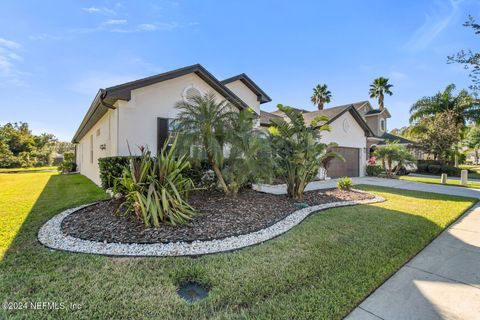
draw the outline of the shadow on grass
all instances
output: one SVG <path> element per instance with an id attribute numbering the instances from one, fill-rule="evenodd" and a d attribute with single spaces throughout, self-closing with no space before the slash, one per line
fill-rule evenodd
<path id="1" fill-rule="evenodd" d="M 369 294 L 443 230 L 437 223 L 408 211 L 408 203 L 393 210 L 374 205 L 338 208 L 313 215 L 289 232 L 267 243 L 235 252 L 205 256 L 195 260 L 183 258 L 119 259 L 49 250 L 38 243 L 36 236 L 41 225 L 62 210 L 104 198 L 104 193 L 83 176 L 52 176 L 21 227 L 0 265 L 0 301 L 73 301 L 84 305 L 80 312 L 40 310 L 34 315 L 41 317 L 77 318 L 100 314 L 105 318 L 144 318 L 153 317 L 190 319 L 243 314 L 247 317 L 294 318 L 342 318 Z M 213 287 L 210 297 L 194 307 L 185 304 L 176 296 L 175 285 L 185 280 L 199 280 Z M 459 201 L 463 198 L 412 192 L 390 188 L 363 186 L 367 190 L 399 196 L 416 197 L 420 199 Z M 26 315 L 25 310 L 11 311 L 0 310 L 0 315 L 21 317 Z"/>
<path id="2" fill-rule="evenodd" d="M 56 214 L 66 209 L 107 198 L 105 193 L 84 176 L 78 175 L 51 175 L 43 189 L 40 195 L 36 200 L 12 242 L 5 255 L 3 260 L 8 261 L 11 256 L 16 254 L 20 251 L 41 250 L 45 248 L 37 241 L 37 233 L 42 224 Z M 15 202 L 15 199 L 10 200 Z"/>

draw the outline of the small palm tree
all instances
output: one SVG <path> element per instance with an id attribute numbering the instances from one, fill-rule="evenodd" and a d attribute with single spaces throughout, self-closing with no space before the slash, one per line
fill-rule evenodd
<path id="1" fill-rule="evenodd" d="M 322 132 L 331 130 L 330 126 L 326 123 L 330 119 L 325 116 L 318 116 L 307 126 L 301 112 L 293 108 L 279 104 L 278 109 L 285 113 L 289 120 L 279 119 L 272 119 L 269 129 L 270 137 L 275 160 L 282 169 L 282 175 L 287 185 L 287 192 L 290 197 L 297 199 L 303 198 L 305 187 L 316 177 L 323 162 L 330 157 L 338 157 L 344 159 L 337 152 L 328 152 L 328 145 L 320 142 Z"/>
<path id="2" fill-rule="evenodd" d="M 331 93 L 328 89 L 326 84 L 321 85 L 319 84 L 314 88 L 313 89 L 313 94 L 311 98 L 311 102 L 318 107 L 318 110 L 323 110 L 324 105 L 325 103 L 329 103 L 331 100 Z"/>
<path id="3" fill-rule="evenodd" d="M 175 107 L 180 111 L 175 121 L 175 125 L 179 133 L 179 141 L 185 150 L 193 146 L 201 146 L 202 152 L 193 152 L 192 158 L 202 158 L 206 155 L 208 161 L 216 175 L 221 187 L 226 194 L 231 193 L 222 174 L 221 169 L 223 165 L 224 159 L 223 149 L 225 142 L 227 132 L 230 127 L 235 115 L 234 107 L 226 100 L 218 101 L 213 93 L 208 93 L 202 96 L 195 96 L 185 101 L 178 101 Z"/>
<path id="4" fill-rule="evenodd" d="M 389 79 L 384 77 L 380 77 L 375 79 L 374 79 L 373 83 L 370 86 L 369 95 L 370 93 L 370 98 L 378 98 L 378 101 L 379 109 L 382 110 L 384 109 L 384 95 L 387 94 L 391 96 L 393 94 L 390 89 L 394 86 L 388 83 Z"/>

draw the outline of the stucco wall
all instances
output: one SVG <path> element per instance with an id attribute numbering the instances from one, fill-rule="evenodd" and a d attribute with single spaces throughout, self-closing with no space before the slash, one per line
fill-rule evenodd
<path id="1" fill-rule="evenodd" d="M 337 143 L 341 147 L 347 147 L 358 148 L 360 149 L 359 156 L 359 167 L 360 177 L 365 175 L 367 141 L 364 130 L 360 126 L 358 123 L 348 111 L 330 124 L 332 129 L 330 132 L 323 132 L 321 140 L 324 143 Z"/>
<path id="2" fill-rule="evenodd" d="M 224 99 L 221 95 L 212 88 L 194 73 L 190 74 L 131 91 L 131 100 L 127 102 L 121 102 L 118 107 L 119 117 L 119 128 L 118 151 L 118 155 L 129 155 L 127 143 L 129 144 L 132 152 L 138 154 L 138 150 L 137 146 L 147 146 L 152 152 L 156 152 L 157 148 L 157 117 L 170 118 L 175 118 L 179 111 L 175 107 L 175 103 L 183 99 L 182 95 L 186 87 L 192 86 L 198 89 L 203 94 L 209 92 L 215 93 L 220 99 Z"/>
<path id="3" fill-rule="evenodd" d="M 366 116 L 365 119 L 367 123 L 376 136 L 380 136 L 387 132 L 387 118 L 385 114 L 376 114 L 378 115 L 374 115 Z M 382 118 L 385 122 L 385 130 L 382 131 L 380 125 L 380 121 Z"/>
<path id="4" fill-rule="evenodd" d="M 117 129 L 116 122 L 116 110 L 109 110 L 87 133 L 79 142 L 77 145 L 77 152 L 76 156 L 77 170 L 97 184 L 100 184 L 98 165 L 98 159 L 102 157 L 112 156 L 116 154 Z M 90 155 L 91 149 L 93 152 L 93 160 Z M 101 145 L 105 145 L 105 150 L 100 148 Z M 92 138 L 93 144 L 90 142 Z"/>
<path id="5" fill-rule="evenodd" d="M 256 94 L 253 93 L 242 81 L 238 80 L 232 82 L 225 85 L 230 90 L 241 99 L 251 108 L 259 115 L 260 115 L 260 103 L 257 98 Z"/>

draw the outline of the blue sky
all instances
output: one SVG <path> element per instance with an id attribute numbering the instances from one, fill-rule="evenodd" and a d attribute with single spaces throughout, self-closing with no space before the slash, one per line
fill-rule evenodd
<path id="1" fill-rule="evenodd" d="M 446 65 L 446 56 L 464 48 L 479 49 L 479 37 L 461 25 L 470 13 L 480 19 L 480 2 L 471 0 L 457 1 L 175 1 L 9 1 L 0 2 L 0 123 L 20 121 L 27 121 L 36 133 L 48 131 L 65 140 L 70 140 L 98 89 L 200 62 L 220 80 L 244 71 L 272 97 L 272 103 L 261 105 L 264 110 L 274 110 L 277 103 L 314 110 L 309 98 L 316 83 L 327 83 L 333 95 L 331 106 L 368 99 L 369 83 L 378 76 L 389 77 L 395 95 L 386 98 L 386 104 L 393 116 L 389 123 L 389 129 L 408 124 L 408 111 L 411 104 L 422 96 L 431 95 L 453 82 L 461 89 L 469 85 L 468 72 L 458 65 Z"/>

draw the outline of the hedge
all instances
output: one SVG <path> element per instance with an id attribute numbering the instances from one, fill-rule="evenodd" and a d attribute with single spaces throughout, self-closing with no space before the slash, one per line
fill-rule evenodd
<path id="1" fill-rule="evenodd" d="M 105 190 L 114 186 L 114 182 L 116 178 L 120 178 L 123 174 L 123 170 L 128 167 L 130 158 L 132 158 L 128 156 L 117 156 L 113 157 L 105 157 L 99 159 L 99 166 L 100 176 L 102 187 Z"/>
<path id="2" fill-rule="evenodd" d="M 368 176 L 377 176 L 381 174 L 384 171 L 382 166 L 380 165 L 368 165 L 366 168 L 366 172 Z"/>
<path id="3" fill-rule="evenodd" d="M 447 165 L 441 165 L 440 162 L 431 160 L 432 161 L 418 161 L 417 169 L 417 173 L 422 173 L 438 175 L 442 173 L 445 173 L 450 176 L 460 176 L 461 171 L 462 170 L 458 168 L 453 166 Z"/>
<path id="4" fill-rule="evenodd" d="M 107 157 L 99 159 L 99 165 L 101 184 L 103 189 L 113 188 L 115 179 L 119 178 L 123 175 L 123 170 L 129 166 L 130 156 L 116 156 L 114 157 Z M 201 162 L 193 164 L 191 168 L 185 171 L 184 174 L 190 178 L 194 182 L 195 186 L 204 187 L 210 187 L 207 181 L 203 181 L 204 174 L 211 169 L 210 164 L 206 161 L 201 161 Z"/>

